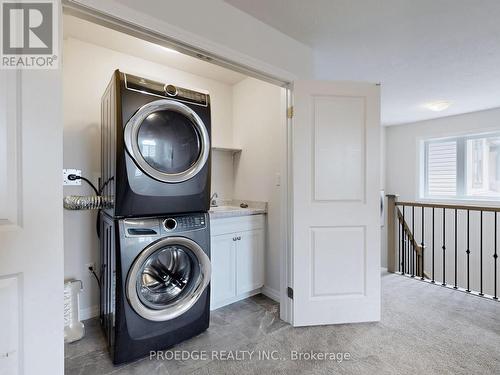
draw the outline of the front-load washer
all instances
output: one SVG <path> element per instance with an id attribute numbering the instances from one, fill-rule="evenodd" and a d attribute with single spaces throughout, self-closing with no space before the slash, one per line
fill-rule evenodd
<path id="1" fill-rule="evenodd" d="M 209 221 L 208 213 L 192 213 L 164 217 L 116 219 L 105 214 L 101 215 L 101 236 L 100 241 L 102 270 L 100 315 L 102 327 L 107 337 L 110 354 L 115 364 L 132 361 L 149 354 L 150 351 L 167 349 L 206 330 L 209 326 L 210 296 L 209 284 L 211 275 Z"/>
<path id="2" fill-rule="evenodd" d="M 114 207 L 106 210 L 109 215 L 115 217 L 137 217 L 159 215 L 167 213 L 194 212 L 208 211 L 210 190 L 210 160 L 211 152 L 210 143 L 211 131 L 210 98 L 207 92 L 197 91 L 124 73 L 116 70 L 102 98 L 101 109 L 102 118 L 101 137 L 101 184 L 104 188 L 102 194 L 114 200 Z"/>

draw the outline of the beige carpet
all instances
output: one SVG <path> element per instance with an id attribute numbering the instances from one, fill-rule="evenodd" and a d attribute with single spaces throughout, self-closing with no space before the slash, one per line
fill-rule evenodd
<path id="1" fill-rule="evenodd" d="M 242 351 L 254 352 L 252 359 L 236 360 L 207 359 L 199 360 L 151 360 L 147 358 L 131 364 L 115 367 L 111 364 L 96 320 L 87 321 L 87 336 L 78 343 L 66 345 L 66 374 L 86 374 L 127 374 L 218 374 L 405 374 L 416 373 L 428 375 L 437 374 L 500 374 L 500 303 L 425 283 L 398 275 L 386 274 L 382 276 L 382 320 L 378 323 L 356 324 L 301 328 L 293 328 L 278 319 L 278 305 L 264 296 L 254 297 L 220 309 L 212 313 L 211 326 L 208 331 L 179 345 L 171 350 Z M 340 362 L 331 360 L 290 360 L 292 351 L 349 353 L 351 359 Z M 279 360 L 263 360 L 258 358 L 258 353 L 272 353 L 279 354 Z"/>

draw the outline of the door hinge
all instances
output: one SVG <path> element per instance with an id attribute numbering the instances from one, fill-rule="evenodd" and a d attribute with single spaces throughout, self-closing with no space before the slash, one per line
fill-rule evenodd
<path id="1" fill-rule="evenodd" d="M 294 114 L 294 108 L 295 107 L 291 106 L 289 108 L 288 106 L 287 112 L 287 116 L 288 118 L 292 118 Z"/>
<path id="2" fill-rule="evenodd" d="M 290 287 L 288 287 L 287 290 L 287 296 L 291 299 L 293 299 L 293 289 Z"/>

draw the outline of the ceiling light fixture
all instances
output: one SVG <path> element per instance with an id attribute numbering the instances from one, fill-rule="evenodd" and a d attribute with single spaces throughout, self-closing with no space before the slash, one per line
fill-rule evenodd
<path id="1" fill-rule="evenodd" d="M 441 100 L 437 101 L 429 102 L 425 104 L 424 103 L 424 108 L 431 110 L 436 112 L 443 111 L 449 108 L 452 103 L 451 101 L 444 100 Z"/>
<path id="2" fill-rule="evenodd" d="M 160 48 L 167 51 L 171 53 L 178 54 L 180 54 L 180 52 L 174 49 L 167 47 L 159 45 Z"/>

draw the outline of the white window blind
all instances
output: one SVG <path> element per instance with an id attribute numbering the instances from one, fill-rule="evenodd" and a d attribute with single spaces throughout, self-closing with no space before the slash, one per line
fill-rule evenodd
<path id="1" fill-rule="evenodd" d="M 454 139 L 453 141 L 436 141 L 427 143 L 426 164 L 427 174 L 426 172 L 427 179 L 426 183 L 427 191 L 427 195 L 432 196 L 455 196 L 457 191 L 457 143 Z"/>

